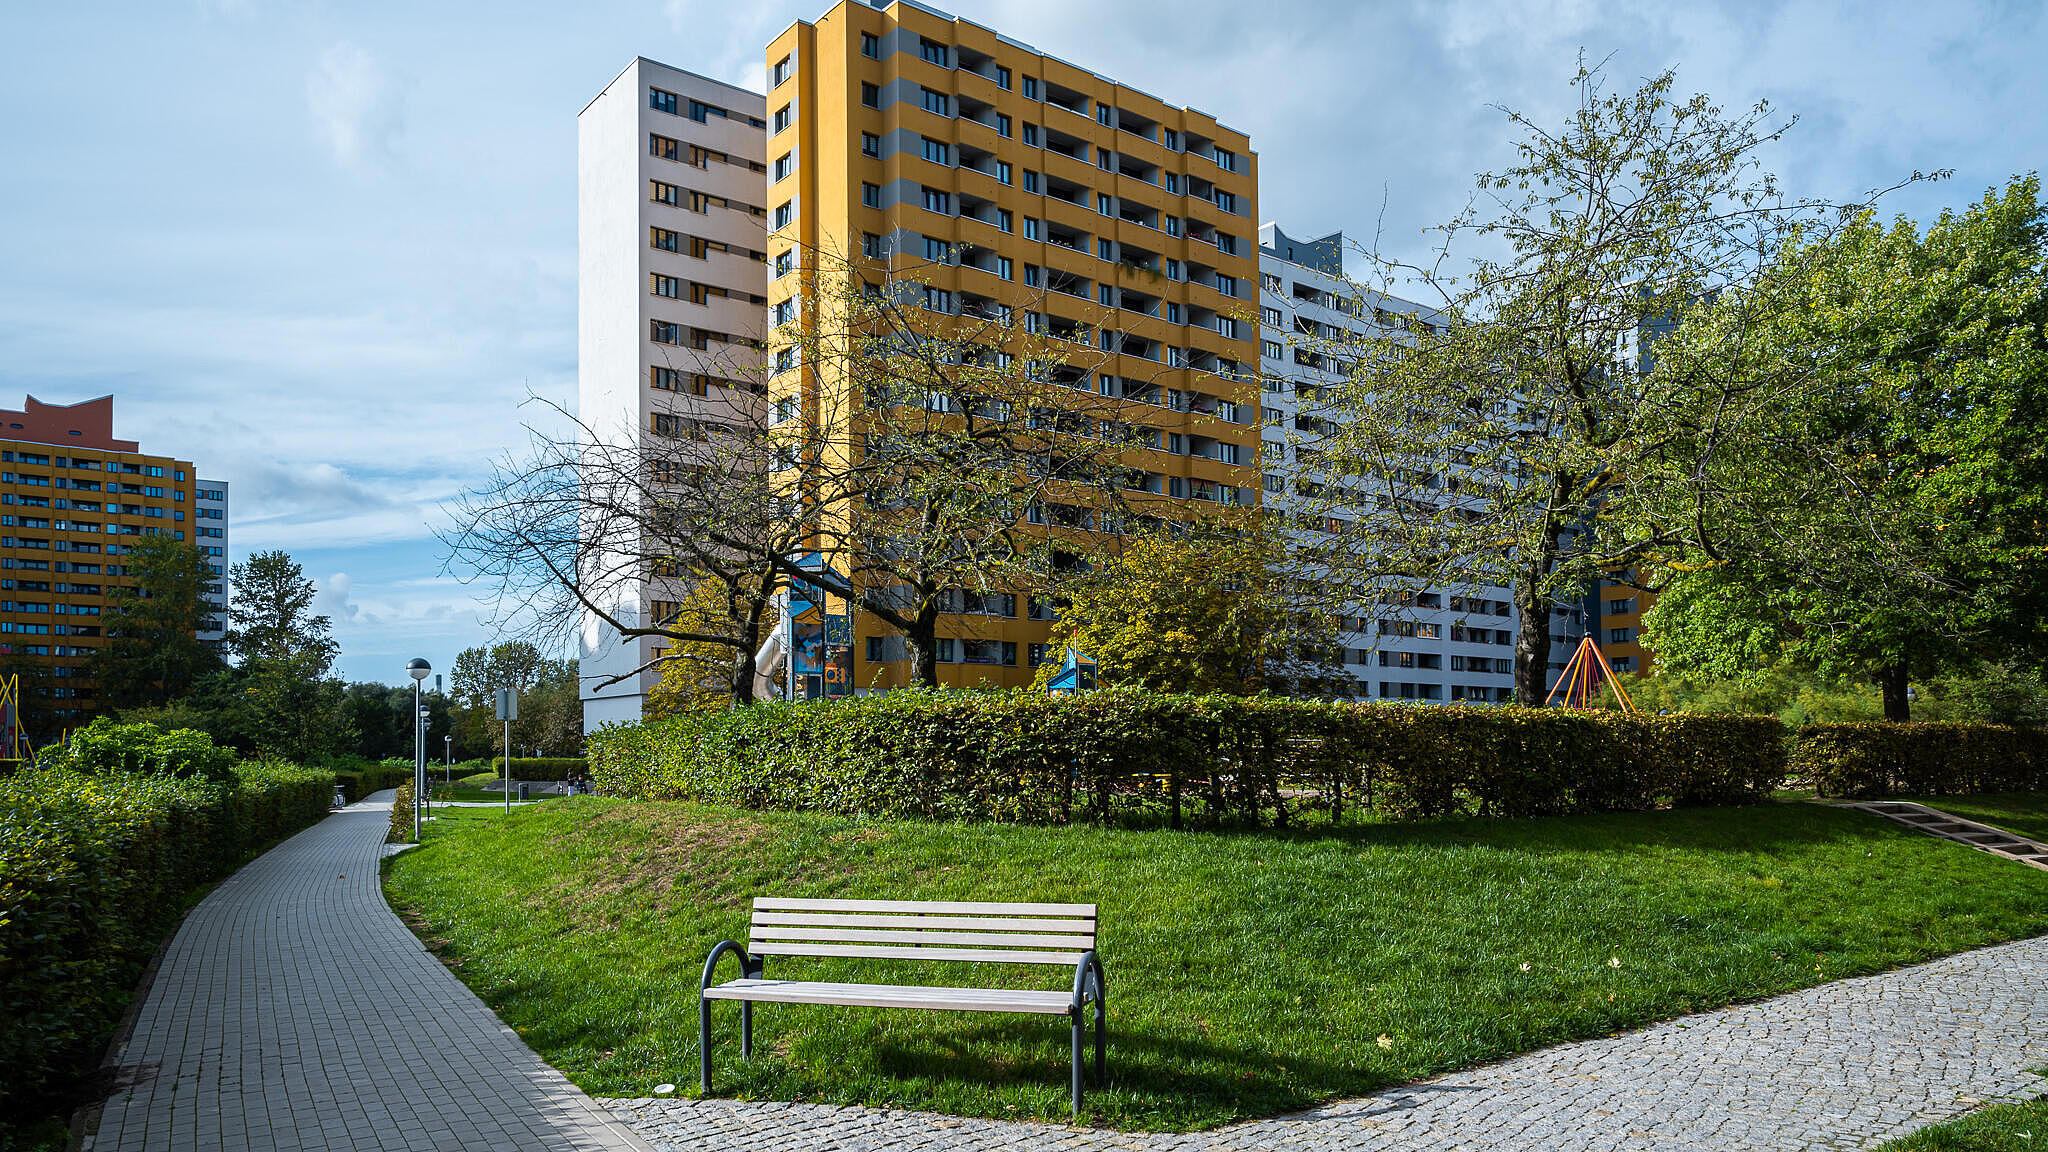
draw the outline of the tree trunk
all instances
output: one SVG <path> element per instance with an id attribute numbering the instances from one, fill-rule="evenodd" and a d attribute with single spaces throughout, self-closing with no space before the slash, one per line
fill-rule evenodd
<path id="1" fill-rule="evenodd" d="M 938 687 L 936 638 L 937 604 L 931 596 L 923 596 L 919 611 L 905 631 L 911 666 L 911 680 L 913 684 L 933 688 Z"/>
<path id="2" fill-rule="evenodd" d="M 1877 671 L 1877 679 L 1881 688 L 1885 718 L 1889 721 L 1906 722 L 1910 720 L 1910 702 L 1907 695 L 1908 675 L 1906 662 L 1902 659 L 1883 666 Z"/>
<path id="3" fill-rule="evenodd" d="M 1515 662 L 1515 703 L 1537 708 L 1543 704 L 1548 686 L 1548 656 L 1551 645 L 1551 612 L 1548 604 L 1538 602 L 1531 581 L 1525 579 L 1519 583 L 1514 593 L 1519 624 Z"/>

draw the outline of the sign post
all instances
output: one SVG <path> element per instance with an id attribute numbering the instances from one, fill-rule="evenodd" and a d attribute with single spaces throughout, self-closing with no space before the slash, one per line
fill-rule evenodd
<path id="1" fill-rule="evenodd" d="M 513 689 L 498 689 L 495 694 L 495 718 L 504 723 L 504 781 L 505 810 L 508 817 L 510 812 L 512 789 L 511 745 L 510 741 L 511 723 L 517 717 L 517 695 Z"/>

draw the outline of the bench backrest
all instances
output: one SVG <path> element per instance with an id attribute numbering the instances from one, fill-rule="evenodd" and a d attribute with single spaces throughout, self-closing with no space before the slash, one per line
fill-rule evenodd
<path id="1" fill-rule="evenodd" d="M 919 902 L 758 898 L 754 903 L 748 952 L 766 955 L 904 959 L 1074 965 L 1095 946 L 1097 909 L 1095 904 L 964 902 Z"/>

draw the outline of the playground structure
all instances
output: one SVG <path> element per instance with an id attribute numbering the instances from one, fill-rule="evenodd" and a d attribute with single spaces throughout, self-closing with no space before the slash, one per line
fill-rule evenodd
<path id="1" fill-rule="evenodd" d="M 1545 700 L 1546 707 L 1558 702 L 1565 708 L 1590 709 L 1602 681 L 1611 688 L 1621 711 L 1631 713 L 1637 711 L 1631 699 L 1589 635 L 1584 637 L 1559 679 Z"/>
<path id="2" fill-rule="evenodd" d="M 21 709 L 19 676 L 11 674 L 0 678 L 0 761 L 24 761 L 32 759 L 32 747 L 21 726 Z"/>

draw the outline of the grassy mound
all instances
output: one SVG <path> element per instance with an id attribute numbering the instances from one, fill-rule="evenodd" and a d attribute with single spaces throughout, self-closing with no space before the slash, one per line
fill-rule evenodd
<path id="1" fill-rule="evenodd" d="M 517 811 L 443 810 L 424 847 L 391 861 L 387 890 L 449 964 L 548 1060 L 594 1095 L 645 1095 L 660 1081 L 694 1088 L 698 981 L 703 957 L 719 938 L 745 939 L 749 899 L 774 894 L 852 898 L 1078 900 L 1099 902 L 1110 993 L 1110 1085 L 1089 1094 L 1091 1120 L 1128 1129 L 1189 1129 L 1284 1111 L 1530 1049 L 2048 930 L 2048 875 L 1909 831 L 1867 814 L 1806 804 L 1384 826 L 1301 833 L 1194 833 L 895 822 L 584 798 Z M 758 1008 L 756 1060 L 738 1060 L 736 1006 L 714 1012 L 720 1094 L 1065 1120 L 1066 1022 L 1048 1018 L 766 1005 Z M 1052 969 L 770 958 L 769 976 L 1063 988 L 1072 974 Z"/>

